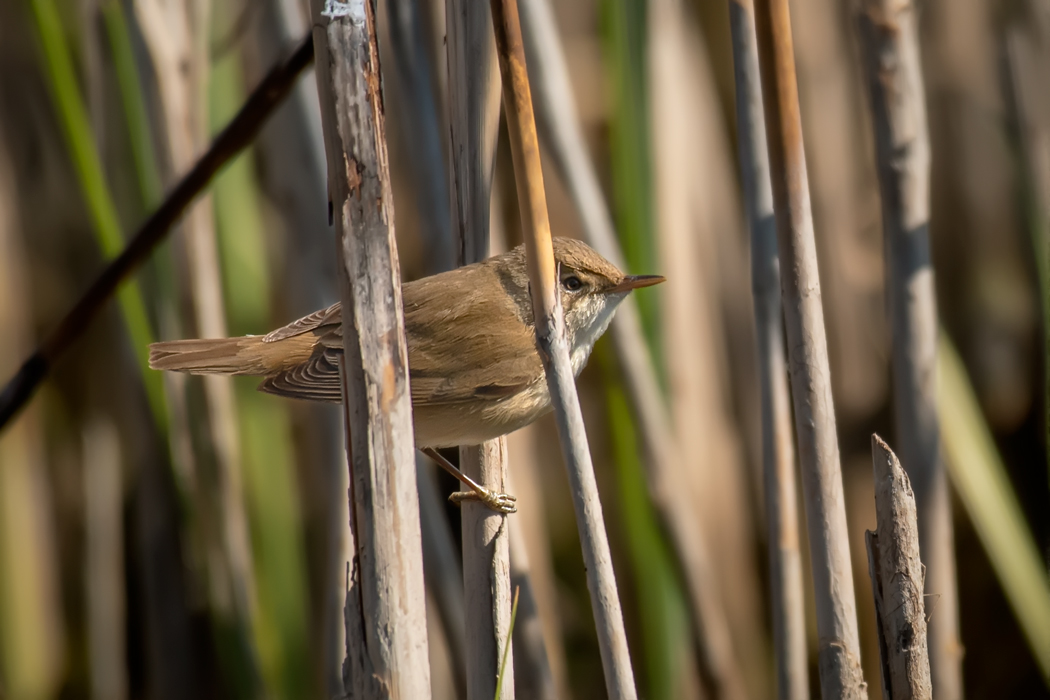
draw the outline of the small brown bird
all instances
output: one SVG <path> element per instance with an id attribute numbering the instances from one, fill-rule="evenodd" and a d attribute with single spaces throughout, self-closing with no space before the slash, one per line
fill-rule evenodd
<path id="1" fill-rule="evenodd" d="M 537 349 L 524 246 L 484 261 L 402 285 L 416 446 L 421 449 L 477 444 L 523 428 L 551 409 L 550 396 Z M 200 374 L 265 376 L 260 391 L 300 399 L 339 403 L 342 399 L 339 368 L 343 347 L 340 303 L 335 304 L 263 336 L 169 341 L 151 344 L 150 367 Z M 584 243 L 572 239 L 554 238 L 554 254 L 559 267 L 559 287 L 574 374 L 581 372 L 596 341 L 606 330 L 618 305 L 632 290 L 664 282 L 663 276 L 627 276 Z"/>

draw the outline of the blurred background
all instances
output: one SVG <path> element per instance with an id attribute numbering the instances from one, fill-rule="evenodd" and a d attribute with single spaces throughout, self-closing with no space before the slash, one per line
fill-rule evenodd
<path id="1" fill-rule="evenodd" d="M 155 339 L 264 333 L 336 300 L 333 230 L 327 221 L 325 169 L 315 83 L 310 73 L 269 123 L 253 148 L 229 165 L 157 253 L 60 363 L 31 403 L 0 435 L 0 698 L 296 698 L 329 696 L 339 623 L 331 597 L 343 573 L 330 564 L 345 468 L 340 410 L 258 394 L 255 380 L 166 376 L 144 369 L 145 347 Z M 773 697 L 774 690 L 748 236 L 739 186 L 728 9 L 726 0 L 673 2 L 685 46 L 675 72 L 655 79 L 649 68 L 664 27 L 654 24 L 646 0 L 577 0 L 553 3 L 582 123 L 632 272 L 666 274 L 669 283 L 637 295 L 684 458 L 679 478 L 707 535 L 736 657 L 751 698 Z M 308 31 L 307 10 L 298 0 L 5 0 L 0 3 L 0 382 L 8 379 L 233 114 L 264 73 Z M 932 152 L 932 246 L 941 321 L 959 353 L 1002 464 L 1045 576 L 1050 547 L 1050 501 L 1046 448 L 1046 230 L 1050 200 L 1050 6 L 1041 0 L 928 0 L 921 4 L 921 36 Z M 880 205 L 867 97 L 859 62 L 852 2 L 793 0 L 792 18 L 866 677 L 878 696 L 878 649 L 863 532 L 875 526 L 869 439 L 874 431 L 893 441 Z M 578 380 L 641 694 L 650 699 L 701 697 L 684 594 L 646 494 L 636 435 L 607 339 Z M 379 31 L 402 277 L 415 280 L 451 258 L 442 156 L 422 140 L 418 114 L 436 105 L 438 145 L 448 153 L 442 0 L 379 1 Z M 510 467 L 535 590 L 555 683 L 563 698 L 600 698 L 603 680 L 570 496 L 551 418 L 510 437 Z M 970 698 L 1050 698 L 1039 666 L 974 524 L 973 508 L 953 497 L 965 687 Z M 492 210 L 495 249 L 521 241 L 509 149 L 501 134 Z M 456 698 L 455 641 L 427 591 L 434 697 Z M 545 181 L 555 235 L 580 237 L 580 221 L 557 171 L 547 167 Z M 670 172 L 653 157 L 652 135 L 679 128 L 684 166 Z M 406 42 L 428 66 L 425 84 L 406 78 Z M 656 88 L 675 94 L 676 115 L 652 108 Z M 816 695 L 816 632 L 807 600 L 812 686 Z M 441 505 L 444 527 L 458 538 L 458 510 Z M 392 7 L 413 6 L 415 24 L 391 22 Z M 444 497 L 456 485 L 421 463 Z M 668 204 L 667 190 L 687 195 Z"/>

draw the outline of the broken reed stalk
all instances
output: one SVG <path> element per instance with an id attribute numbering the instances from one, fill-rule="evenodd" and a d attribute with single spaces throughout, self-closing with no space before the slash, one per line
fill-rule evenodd
<path id="1" fill-rule="evenodd" d="M 927 625 L 924 606 L 924 570 L 920 558 L 919 532 L 916 513 L 916 499 L 908 477 L 894 453 L 877 435 L 872 435 L 872 450 L 877 521 L 877 530 L 865 534 L 876 613 L 884 696 L 896 700 L 928 700 L 933 697 L 927 642 Z"/>
<path id="2" fill-rule="evenodd" d="M 823 698 L 867 698 L 867 688 L 862 676 L 856 608 L 840 462 L 815 243 L 807 176 L 788 0 L 756 0 L 754 6 L 763 100 L 782 276 L 782 297 L 787 334 L 795 418 L 814 583 L 819 648 L 818 667 Z"/>
<path id="3" fill-rule="evenodd" d="M 73 308 L 35 350 L 0 392 L 0 430 L 4 427 L 28 401 L 59 359 L 74 341 L 84 333 L 120 285 L 144 263 L 193 201 L 208 185 L 219 170 L 253 141 L 263 123 L 287 95 L 301 71 L 313 60 L 313 41 L 308 37 L 302 41 L 291 55 L 273 68 L 256 88 L 236 116 L 219 135 L 209 148 L 183 177 L 161 205 L 141 226 L 119 256 L 110 262 Z"/>
<path id="4" fill-rule="evenodd" d="M 895 429 L 903 462 L 914 487 L 927 594 L 938 596 L 937 614 L 930 619 L 930 660 L 936 697 L 945 700 L 958 700 L 963 697 L 953 526 L 945 468 L 941 456 L 939 423 L 936 402 L 937 311 L 929 239 L 930 197 L 930 151 L 918 32 L 918 8 L 913 1 L 865 0 L 859 10 L 859 35 L 870 98 L 882 205 L 888 315 L 891 323 Z"/>
<path id="5" fill-rule="evenodd" d="M 504 102 L 526 249 L 538 345 L 555 414 L 572 493 L 608 694 L 613 699 L 633 699 L 637 696 L 601 505 L 569 356 L 569 349 L 557 287 L 557 275 L 543 184 L 540 156 L 520 23 L 516 0 L 490 0 L 503 85 Z"/>
<path id="6" fill-rule="evenodd" d="M 686 588 L 700 669 L 716 689 L 743 688 L 734 657 L 728 628 L 715 585 L 707 549 L 689 500 L 676 484 L 677 447 L 652 360 L 644 338 L 636 300 L 630 296 L 622 302 L 610 330 L 632 413 L 641 438 L 646 479 L 650 498 L 675 553 L 676 562 Z M 591 246 L 621 269 L 627 268 L 607 204 L 579 124 L 566 61 L 551 8 L 546 0 L 521 0 L 521 16 L 536 95 L 537 116 L 554 163 L 560 171 L 581 218 L 584 237 Z"/>
<path id="7" fill-rule="evenodd" d="M 466 0 L 447 0 L 446 15 L 451 168 L 451 224 L 459 265 L 481 261 L 489 256 L 490 206 L 500 111 L 499 75 L 488 8 L 483 4 Z M 486 700 L 495 697 L 501 661 L 510 643 L 511 592 L 508 517 L 478 502 L 465 501 L 461 506 L 466 643 L 466 683 L 468 700 Z M 502 494 L 506 489 L 507 475 L 506 437 L 502 437 L 479 445 L 459 447 L 460 469 L 487 488 Z M 506 669 L 498 700 L 514 698 L 513 663 Z"/>
<path id="8" fill-rule="evenodd" d="M 736 92 L 738 147 L 744 198 L 751 237 L 751 265 L 761 406 L 763 459 L 777 689 L 780 700 L 803 700 L 809 696 L 802 574 L 790 404 L 781 317 L 780 271 L 755 34 L 753 7 L 750 0 L 733 0 L 729 3 Z"/>
<path id="9" fill-rule="evenodd" d="M 347 659 L 344 669 L 344 689 L 353 698 L 430 698 L 430 682 L 421 539 L 405 334 L 386 143 L 374 1 L 358 0 L 345 3 L 314 0 L 311 5 L 317 56 L 317 78 L 328 166 L 329 191 L 336 224 L 344 335 L 343 388 L 350 470 L 350 510 L 355 552 L 347 583 L 345 612 Z"/>

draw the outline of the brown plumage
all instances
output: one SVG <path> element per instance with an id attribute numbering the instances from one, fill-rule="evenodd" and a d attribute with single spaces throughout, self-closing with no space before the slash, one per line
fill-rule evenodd
<path id="1" fill-rule="evenodd" d="M 479 443 L 525 426 L 550 408 L 549 396 L 536 346 L 524 251 L 522 247 L 476 264 L 404 284 L 402 289 L 417 446 L 438 447 Z M 344 350 L 339 302 L 263 336 L 161 342 L 151 345 L 150 364 L 155 369 L 204 374 L 210 373 L 263 376 L 259 390 L 286 397 L 340 403 L 339 361 Z M 628 277 L 580 241 L 555 238 L 554 247 L 563 283 L 573 277 L 572 285 L 562 284 L 561 292 L 575 371 L 580 372 L 594 343 L 606 327 L 617 304 L 631 289 L 663 280 L 655 277 Z"/>

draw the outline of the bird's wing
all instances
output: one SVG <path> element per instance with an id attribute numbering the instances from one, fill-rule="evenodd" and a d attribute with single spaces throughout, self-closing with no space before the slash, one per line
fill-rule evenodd
<path id="1" fill-rule="evenodd" d="M 537 353 L 532 329 L 521 321 L 513 301 L 503 295 L 480 295 L 478 275 L 492 274 L 483 267 L 465 275 L 462 269 L 455 277 L 439 276 L 408 283 L 403 286 L 403 298 L 408 345 L 412 404 L 421 405 L 439 405 L 481 400 L 498 400 L 518 393 L 543 377 L 542 365 Z M 275 342 L 309 333 L 317 337 L 309 359 L 265 380 L 259 388 L 263 391 L 288 397 L 339 403 L 341 399 L 339 363 L 343 350 L 340 303 L 274 331 L 264 338 L 264 342 Z M 464 362 L 464 357 L 484 358 L 483 362 Z"/>
<path id="2" fill-rule="evenodd" d="M 263 337 L 263 342 L 268 343 L 276 342 L 300 335 L 317 329 L 322 326 L 339 323 L 341 319 L 341 302 L 336 303 L 324 309 L 312 313 L 271 332 Z"/>
<path id="3" fill-rule="evenodd" d="M 480 400 L 496 400 L 516 394 L 544 376 L 532 330 L 520 320 L 515 304 L 506 295 L 481 295 L 479 288 L 486 287 L 478 277 L 492 272 L 484 268 L 472 268 L 469 274 L 463 269 L 454 277 L 441 280 L 439 290 L 434 285 L 440 283 L 433 277 L 405 286 L 404 302 L 406 326 L 409 339 L 409 363 L 413 404 L 438 405 Z"/>
<path id="4" fill-rule="evenodd" d="M 342 401 L 339 366 L 340 357 L 342 353 L 341 304 L 337 302 L 328 308 L 313 313 L 272 332 L 263 338 L 264 343 L 275 343 L 309 334 L 314 336 L 309 357 L 304 361 L 297 363 L 278 373 L 267 377 L 259 387 L 260 391 L 292 398 L 337 403 Z"/>

